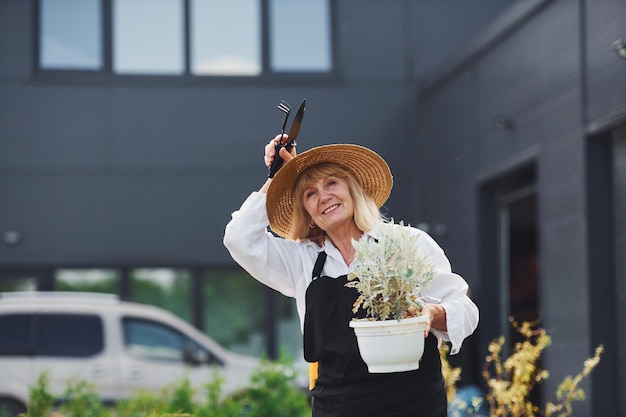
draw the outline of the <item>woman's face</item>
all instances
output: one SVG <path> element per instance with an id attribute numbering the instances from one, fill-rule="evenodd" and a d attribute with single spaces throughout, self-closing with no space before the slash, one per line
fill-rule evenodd
<path id="1" fill-rule="evenodd" d="M 329 176 L 310 184 L 305 188 L 302 197 L 303 204 L 312 221 L 321 229 L 327 232 L 330 230 L 337 229 L 351 222 L 354 222 L 354 203 L 347 182 L 342 178 L 334 176 Z"/>

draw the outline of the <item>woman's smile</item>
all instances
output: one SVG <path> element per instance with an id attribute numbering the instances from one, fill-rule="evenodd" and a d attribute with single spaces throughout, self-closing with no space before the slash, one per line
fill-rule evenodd
<path id="1" fill-rule="evenodd" d="M 322 212 L 322 214 L 327 214 L 339 207 L 339 204 L 333 204 L 333 205 L 329 207 Z"/>

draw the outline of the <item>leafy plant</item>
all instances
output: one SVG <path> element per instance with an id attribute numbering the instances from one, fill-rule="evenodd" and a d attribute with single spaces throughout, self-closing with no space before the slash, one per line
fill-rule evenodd
<path id="1" fill-rule="evenodd" d="M 167 405 L 165 411 L 171 413 L 194 413 L 196 406 L 194 402 L 194 397 L 195 393 L 188 378 L 184 378 L 177 384 L 173 384 L 166 389 L 167 395 L 164 397 L 168 398 Z"/>
<path id="2" fill-rule="evenodd" d="M 65 417 L 108 417 L 109 413 L 102 403 L 100 398 L 97 394 L 93 385 L 89 384 L 84 380 L 74 379 L 69 382 L 63 397 L 63 402 L 60 408 L 61 414 Z"/>
<path id="3" fill-rule="evenodd" d="M 195 392 L 188 377 L 184 377 L 162 389 L 160 393 L 156 394 L 151 392 L 141 391 L 126 399 L 120 401 L 115 405 L 114 417 L 154 417 L 195 416 L 196 411 L 199 406 L 195 401 Z"/>
<path id="4" fill-rule="evenodd" d="M 294 387 L 292 383 L 297 375 L 291 364 L 284 361 L 272 362 L 263 359 L 259 368 L 251 377 L 251 385 L 234 396 L 233 399 L 242 403 L 245 417 L 307 417 L 311 415 L 311 411 L 306 394 Z"/>
<path id="5" fill-rule="evenodd" d="M 231 396 L 224 397 L 222 393 L 224 378 L 219 372 L 215 371 L 211 380 L 208 384 L 205 385 L 206 399 L 204 406 L 199 408 L 197 411 L 197 417 L 238 417 L 243 416 L 243 405 Z"/>
<path id="6" fill-rule="evenodd" d="M 401 223 L 395 225 L 392 218 L 391 223 L 382 223 L 376 226 L 372 232 L 376 239 L 371 239 L 365 236 L 358 241 L 353 240 L 352 244 L 356 251 L 355 256 L 359 263 L 348 277 L 350 281 L 346 286 L 358 289 L 359 295 L 352 308 L 355 314 L 361 306 L 366 309 L 367 317 L 378 320 L 399 319 L 404 318 L 407 311 L 418 312 L 422 304 L 418 296 L 420 289 L 428 285 L 434 274 L 434 264 L 429 257 L 421 255 L 419 249 L 420 232 Z"/>
<path id="7" fill-rule="evenodd" d="M 104 407 L 93 385 L 78 379 L 70 380 L 63 396 L 59 412 L 54 412 L 55 397 L 49 392 L 49 375 L 45 372 L 41 373 L 35 385 L 31 387 L 28 411 L 24 417 L 267 417 L 299 417 L 310 416 L 310 408 L 307 395 L 295 387 L 296 371 L 292 361 L 283 355 L 280 360 L 274 362 L 264 359 L 251 378 L 250 385 L 236 393 L 228 396 L 221 395 L 224 378 L 216 368 L 206 387 L 206 401 L 200 401 L 187 376 L 169 385 L 159 393 L 137 392 L 130 397 L 119 401 L 111 408 Z"/>
<path id="8" fill-rule="evenodd" d="M 549 378 L 549 372 L 538 365 L 542 352 L 551 344 L 551 338 L 544 329 L 536 327 L 534 323 L 524 322 L 519 324 L 511 318 L 512 327 L 522 336 L 522 341 L 517 343 L 508 358 L 503 358 L 503 348 L 505 344 L 505 337 L 500 337 L 489 344 L 489 354 L 486 358 L 482 373 L 488 389 L 486 400 L 489 407 L 489 417 L 515 417 L 539 415 L 564 417 L 572 414 L 572 402 L 586 399 L 584 390 L 579 387 L 580 382 L 593 371 L 598 364 L 604 349 L 602 345 L 597 347 L 593 356 L 584 362 L 583 370 L 574 377 L 568 376 L 558 385 L 556 395 L 557 403 L 547 402 L 543 410 L 531 401 L 531 392 L 536 385 Z M 456 387 L 460 374 L 460 368 L 451 368 L 446 359 L 446 351 L 442 350 L 442 369 L 446 383 L 449 405 L 459 414 L 459 410 L 474 417 L 482 402 L 482 398 L 473 398 L 470 404 L 458 399 L 456 395 Z"/>
<path id="9" fill-rule="evenodd" d="M 115 413 L 116 417 L 134 417 L 157 416 L 165 414 L 165 410 L 167 405 L 166 400 L 162 395 L 157 395 L 149 392 L 141 391 L 142 392 L 137 392 L 131 397 L 117 402 L 115 409 Z"/>
<path id="10" fill-rule="evenodd" d="M 50 380 L 48 372 L 45 371 L 40 373 L 36 382 L 35 385 L 29 388 L 29 404 L 27 412 L 25 416 L 28 417 L 47 417 L 52 412 L 55 400 L 53 395 L 49 392 L 49 382 Z"/>

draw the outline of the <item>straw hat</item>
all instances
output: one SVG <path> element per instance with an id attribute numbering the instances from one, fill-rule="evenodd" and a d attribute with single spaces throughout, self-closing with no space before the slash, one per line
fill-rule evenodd
<path id="1" fill-rule="evenodd" d="M 348 169 L 360 184 L 367 195 L 369 195 L 380 208 L 389 197 L 393 183 L 393 179 L 389 167 L 382 157 L 373 151 L 362 146 L 351 144 L 335 144 L 316 147 L 299 154 L 289 161 L 277 172 L 272 181 L 267 192 L 266 207 L 271 229 L 276 233 L 282 236 L 288 236 L 292 220 L 295 184 L 301 173 L 311 166 L 321 163 L 334 163 Z"/>

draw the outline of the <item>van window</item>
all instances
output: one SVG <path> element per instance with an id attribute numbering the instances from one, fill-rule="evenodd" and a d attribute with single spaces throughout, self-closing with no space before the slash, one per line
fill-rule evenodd
<path id="1" fill-rule="evenodd" d="M 196 364 L 207 363 L 212 363 L 219 364 L 220 362 L 197 342 L 175 329 L 160 323 L 148 320 L 126 317 L 123 321 L 124 336 L 126 348 L 131 355 L 139 358 L 152 360 L 184 362 L 193 359 Z"/>
<path id="2" fill-rule="evenodd" d="M 30 326 L 31 314 L 11 314 L 0 316 L 0 355 L 27 355 L 30 351 Z"/>
<path id="3" fill-rule="evenodd" d="M 123 324 L 125 340 L 125 344 L 130 354 L 136 357 L 147 359 L 174 361 L 183 361 L 184 355 L 184 337 L 178 332 L 166 326 L 153 322 L 144 320 L 125 318 Z"/>
<path id="4" fill-rule="evenodd" d="M 0 355 L 31 355 L 61 357 L 86 357 L 94 355 L 102 351 L 104 346 L 103 337 L 103 326 L 100 317 L 93 315 L 61 314 L 13 314 L 0 316 Z"/>
<path id="5" fill-rule="evenodd" d="M 103 328 L 101 318 L 95 315 L 61 314 L 39 314 L 35 326 L 37 331 L 36 344 L 36 354 L 42 356 L 71 357 L 86 357 L 94 355 L 102 351 L 104 346 L 103 339 Z"/>

